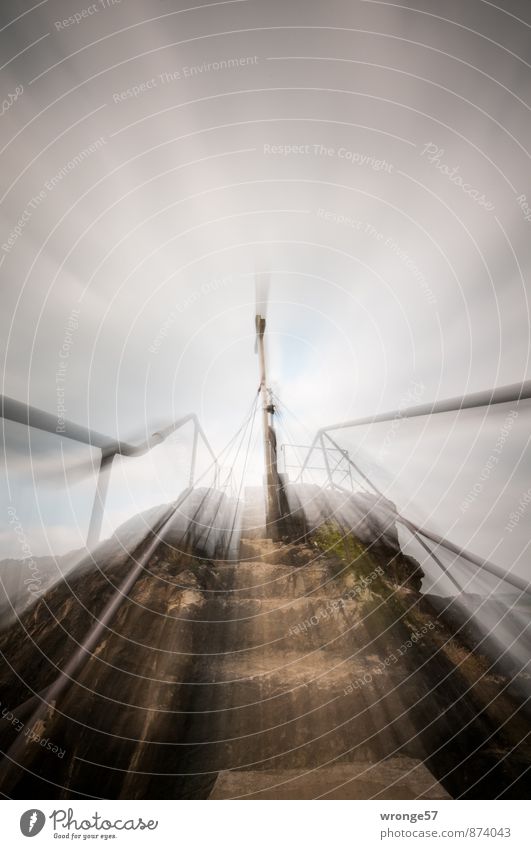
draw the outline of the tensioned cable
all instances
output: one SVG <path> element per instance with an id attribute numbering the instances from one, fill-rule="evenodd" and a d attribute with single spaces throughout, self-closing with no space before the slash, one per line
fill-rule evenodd
<path id="1" fill-rule="evenodd" d="M 299 456 L 293 435 L 288 426 L 284 414 L 284 410 L 292 416 L 297 422 L 299 421 L 295 415 L 291 413 L 287 406 L 283 402 L 276 393 L 272 391 L 271 394 L 277 408 L 276 413 L 282 428 L 291 442 L 298 460 L 299 461 Z"/>
<path id="2" fill-rule="evenodd" d="M 247 442 L 247 446 L 244 461 L 238 492 L 238 500 L 240 499 L 242 490 L 249 457 L 252 438 L 256 419 L 257 407 L 259 395 L 257 394 L 254 407 L 252 419 L 250 425 L 249 438 Z"/>
<path id="3" fill-rule="evenodd" d="M 215 465 L 219 463 L 220 458 L 228 451 L 230 450 L 241 432 L 247 425 L 253 411 L 253 408 L 256 403 L 256 399 L 255 399 L 248 414 L 246 415 L 242 424 L 221 451 L 215 457 L 202 475 L 195 481 L 195 485 L 201 481 Z"/>
<path id="4" fill-rule="evenodd" d="M 238 490 L 236 510 L 235 509 L 229 537 L 229 547 L 232 540 L 236 526 L 237 516 L 237 508 L 241 498 L 241 494 L 245 477 L 248 461 L 256 417 L 257 406 L 260 388 L 255 400 L 254 411 L 249 434 L 244 462 Z"/>
<path id="5" fill-rule="evenodd" d="M 165 518 L 147 547 L 139 558 L 132 570 L 125 578 L 108 601 L 97 620 L 87 633 L 75 652 L 68 660 L 55 679 L 39 696 L 39 703 L 31 715 L 29 728 L 35 724 L 52 702 L 56 703 L 59 697 L 74 680 L 74 676 L 84 662 L 91 657 L 99 639 L 122 603 L 128 596 L 151 556 L 161 542 L 177 510 L 189 496 L 194 489 L 190 488 L 176 503 L 173 510 Z M 23 738 L 18 738 L 4 754 L 4 761 L 0 770 L 9 771 L 18 767 L 17 757 L 20 753 Z M 241 432 L 247 425 L 256 405 L 255 397 L 249 414 L 245 417 L 244 422 L 196 483 L 204 477 L 236 440 Z"/>
<path id="6" fill-rule="evenodd" d="M 295 443 L 295 440 L 288 426 L 280 404 L 277 399 L 277 414 L 280 425 L 287 437 L 295 453 L 296 458 L 299 465 L 302 465 L 301 459 L 299 454 L 298 447 Z"/>
<path id="7" fill-rule="evenodd" d="M 239 445 L 237 447 L 233 462 L 230 464 L 229 471 L 225 480 L 227 481 L 239 455 L 242 445 L 243 444 L 249 423 L 254 424 L 254 417 L 255 417 L 259 394 L 257 393 L 253 402 L 251 409 L 242 426 L 241 430 L 243 430 Z"/>
<path id="8" fill-rule="evenodd" d="M 287 424 L 284 412 L 285 411 L 292 417 L 297 424 L 301 424 L 308 433 L 310 433 L 303 423 L 285 404 L 274 391 L 272 394 L 276 403 L 278 415 L 283 429 L 291 443 L 299 466 L 302 467 L 303 462 L 300 455 L 296 442 L 290 429 Z M 315 470 L 309 470 L 311 480 L 315 485 L 316 481 Z M 317 446 L 315 450 L 319 450 Z M 326 471 L 324 467 L 322 471 Z"/>
<path id="9" fill-rule="evenodd" d="M 257 402 L 259 397 L 257 393 L 249 414 L 242 425 L 242 434 L 234 459 L 233 465 L 230 468 L 226 480 L 232 475 L 233 467 L 237 460 L 250 423 L 251 425 L 251 434 L 253 429 L 256 412 Z M 221 498 L 217 505 L 214 515 L 212 519 L 204 541 L 205 546 L 209 539 L 213 529 L 215 521 L 221 508 L 222 500 Z M 234 529 L 235 519 L 234 517 L 229 537 L 229 545 Z"/>

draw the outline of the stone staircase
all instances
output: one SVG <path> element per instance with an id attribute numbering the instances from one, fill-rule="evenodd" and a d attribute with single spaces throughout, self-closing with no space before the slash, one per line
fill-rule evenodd
<path id="1" fill-rule="evenodd" d="M 352 537 L 356 557 L 341 557 L 316 537 L 276 541 L 264 537 L 262 490 L 249 490 L 241 516 L 239 559 L 218 559 L 183 548 L 180 524 L 158 547 L 147 568 L 122 603 L 111 626 L 56 707 L 49 710 L 42 733 L 67 752 L 63 760 L 35 745 L 9 794 L 16 798 L 94 798 L 95 787 L 102 798 L 415 799 L 523 797 L 529 754 L 527 718 L 506 692 L 506 682 L 490 672 L 486 659 L 470 651 L 442 625 L 430 604 L 412 587 L 397 584 L 391 572 L 363 587 L 363 579 L 387 560 Z M 22 673 L 29 674 L 36 692 L 44 691 L 87 632 L 93 611 L 99 611 L 131 564 L 102 550 L 101 565 L 53 588 L 0 639 L 0 647 L 13 670 L 0 683 L 16 705 L 23 706 L 31 695 L 24 687 Z M 5 750 L 15 737 L 15 730 L 6 723 L 1 742 Z M 413 630 L 421 636 L 403 652 Z"/>
<path id="2" fill-rule="evenodd" d="M 200 691 L 194 697 L 194 708 L 215 707 L 208 723 L 208 741 L 204 739 L 204 717 L 189 725 L 189 738 L 203 747 L 195 764 L 218 774 L 209 799 L 244 798 L 437 799 L 450 798 L 422 761 L 416 730 L 405 715 L 398 724 L 393 714 L 404 712 L 401 701 L 393 693 L 404 673 L 377 677 L 353 690 L 352 683 L 363 679 L 391 649 L 389 641 L 362 619 L 357 601 L 339 599 L 339 586 L 328 565 L 307 544 L 291 545 L 265 538 L 263 510 L 254 492 L 248 493 L 243 514 L 239 564 L 216 564 L 216 594 L 202 614 L 216 630 L 214 642 L 220 652 L 200 665 L 197 682 L 208 682 L 203 706 Z"/>
<path id="3" fill-rule="evenodd" d="M 264 538 L 266 521 L 265 512 L 264 492 L 262 487 L 245 487 L 245 493 L 244 504 L 242 512 L 241 527 L 242 538 L 246 540 Z"/>

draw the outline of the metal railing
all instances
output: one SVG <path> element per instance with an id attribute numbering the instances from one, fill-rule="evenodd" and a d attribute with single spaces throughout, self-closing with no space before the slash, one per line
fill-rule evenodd
<path id="1" fill-rule="evenodd" d="M 188 488 L 153 526 L 146 538 L 147 546 L 143 544 L 130 569 L 91 626 L 74 652 L 66 661 L 51 684 L 32 696 L 17 708 L 19 715 L 29 715 L 28 727 L 34 727 L 57 702 L 74 680 L 80 669 L 93 654 L 98 643 L 122 603 L 126 599 L 157 548 L 163 542 L 177 512 L 190 494 L 196 478 L 198 443 L 201 438 L 213 461 L 207 469 L 214 471 L 214 487 L 219 485 L 219 462 L 195 414 L 188 414 L 155 433 L 138 445 L 118 441 L 90 429 L 62 419 L 59 431 L 57 419 L 49 413 L 0 395 L 0 415 L 4 419 L 82 443 L 100 450 L 100 463 L 87 540 L 88 553 L 84 562 L 93 557 L 92 549 L 99 540 L 112 462 L 117 455 L 132 457 L 141 456 L 163 442 L 166 438 L 191 421 L 194 426 Z M 0 767 L 0 775 L 4 789 L 16 781 L 16 772 L 24 751 L 24 739 L 20 734 L 5 754 Z"/>
<path id="2" fill-rule="evenodd" d="M 315 450 L 323 459 L 322 465 L 314 465 L 306 464 L 304 470 L 300 475 L 301 483 L 304 483 L 304 471 L 324 473 L 330 485 L 338 488 L 343 487 L 348 488 L 352 493 L 356 490 L 354 478 L 352 472 L 352 466 L 349 461 L 350 457 L 348 450 L 330 445 L 325 445 L 323 436 L 319 444 L 312 450 L 312 454 Z M 281 454 L 283 459 L 283 468 L 289 477 L 290 470 L 301 470 L 301 462 L 288 462 L 288 450 L 297 452 L 301 450 L 308 451 L 310 446 L 290 443 L 283 443 L 280 447 Z M 319 460 L 312 460 L 313 464 Z"/>
<path id="3" fill-rule="evenodd" d="M 303 481 L 304 472 L 310 469 L 310 459 L 316 450 L 322 451 L 327 475 L 328 485 L 333 488 L 348 492 L 334 480 L 329 463 L 326 459 L 328 448 L 325 443 L 325 439 L 337 450 L 341 452 L 346 461 L 371 490 L 389 504 L 384 495 L 354 462 L 348 452 L 339 445 L 329 432 L 400 419 L 427 416 L 481 407 L 489 407 L 497 404 L 514 403 L 531 399 L 531 380 L 523 383 L 509 385 L 500 388 L 436 402 L 418 405 L 408 408 L 334 424 L 319 428 L 301 466 L 297 480 Z M 501 568 L 495 564 L 457 545 L 424 527 L 420 527 L 396 511 L 393 515 L 394 520 L 404 526 L 428 553 L 455 586 L 459 588 L 455 580 L 436 554 L 436 549 L 442 548 L 478 567 L 518 589 L 531 595 L 531 583 Z"/>
<path id="4" fill-rule="evenodd" d="M 214 474 L 214 485 L 217 485 L 219 468 L 218 461 L 202 428 L 196 415 L 192 413 L 182 417 L 164 428 L 154 433 L 145 441 L 136 445 L 114 439 L 98 432 L 62 418 L 59 426 L 57 417 L 49 413 L 6 396 L 0 396 L 0 415 L 4 419 L 75 441 L 100 450 L 96 487 L 87 536 L 87 547 L 91 548 L 99 543 L 112 464 L 116 456 L 137 457 L 145 454 L 164 441 L 173 433 L 189 422 L 193 422 L 194 429 L 189 476 L 189 489 L 194 486 L 199 437 L 200 437 L 213 460 Z"/>

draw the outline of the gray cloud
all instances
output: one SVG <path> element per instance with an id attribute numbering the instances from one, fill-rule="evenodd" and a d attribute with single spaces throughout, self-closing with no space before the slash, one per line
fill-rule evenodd
<path id="1" fill-rule="evenodd" d="M 187 4 L 131 2 L 91 6 L 49 1 L 11 24 L 19 4 L 3 3 L 0 24 L 6 65 L 3 70 L 2 161 L 1 245 L 3 392 L 55 413 L 57 406 L 57 368 L 71 311 L 79 310 L 79 326 L 72 335 L 64 391 L 66 416 L 122 438 L 139 437 L 188 411 L 197 411 L 216 446 L 228 439 L 248 409 L 258 385 L 253 334 L 255 270 L 270 273 L 268 343 L 275 390 L 297 416 L 281 439 L 307 442 L 314 429 L 326 423 L 397 408 L 414 380 L 422 385 L 424 402 L 514 382 L 528 377 L 530 221 L 526 220 L 529 122 L 529 11 L 526 4 L 448 3 L 422 2 L 418 11 L 377 2 L 249 2 L 210 4 L 185 12 Z M 529 483 L 522 455 L 528 440 L 524 405 L 495 470 L 465 514 L 458 507 L 480 475 L 508 410 L 401 425 L 385 458 L 388 492 L 413 514 L 484 555 L 498 542 L 495 559 L 510 568 L 529 540 L 529 515 L 509 534 L 502 529 Z M 39 505 L 49 502 L 48 489 L 20 471 L 12 435 L 6 431 L 11 489 L 29 528 L 39 527 Z M 157 503 L 152 466 L 136 474 L 137 496 L 111 496 L 117 522 L 129 510 Z M 369 465 L 381 448 L 381 425 L 360 439 Z M 45 520 L 68 527 L 72 513 L 62 494 Z M 74 513 L 87 517 L 88 484 L 82 484 Z M 260 477 L 259 445 L 253 450 L 250 481 Z M 356 434 L 341 434 L 354 451 Z M 56 25 L 79 12 L 81 21 Z M 42 451 L 32 436 L 34 460 Z M 525 573 L 525 556 L 514 568 Z M 24 93 L 9 102 L 18 85 Z"/>

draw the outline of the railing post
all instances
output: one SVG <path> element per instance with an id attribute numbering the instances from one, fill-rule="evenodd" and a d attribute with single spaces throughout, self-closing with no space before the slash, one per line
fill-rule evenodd
<path id="1" fill-rule="evenodd" d="M 93 505 L 87 537 L 87 546 L 90 550 L 97 545 L 100 540 L 101 530 L 112 464 L 115 454 L 105 455 L 102 452 L 99 468 Z"/>
<path id="2" fill-rule="evenodd" d="M 354 483 L 352 475 L 352 469 L 349 452 L 345 449 L 343 453 L 345 458 L 347 461 L 347 466 L 349 478 L 351 492 L 354 493 Z"/>
<path id="3" fill-rule="evenodd" d="M 333 488 L 333 482 L 332 473 L 330 467 L 329 460 L 326 447 L 324 441 L 322 432 L 319 437 L 324 460 L 328 476 L 329 482 L 330 487 Z"/>
<path id="4" fill-rule="evenodd" d="M 319 430 L 316 435 L 313 441 L 303 462 L 299 476 L 302 482 L 304 472 L 308 463 L 312 453 L 318 441 L 318 437 L 322 434 L 323 430 Z"/>
<path id="5" fill-rule="evenodd" d="M 354 462 L 350 457 L 348 453 L 344 455 L 349 464 L 356 472 L 371 488 L 378 496 L 384 497 L 383 494 L 372 482 L 361 470 Z M 336 449 L 343 453 L 343 450 L 338 444 L 330 435 L 327 431 L 323 431 L 327 438 Z"/>
<path id="6" fill-rule="evenodd" d="M 189 481 L 189 487 L 192 488 L 194 483 L 195 477 L 195 472 L 197 453 L 199 432 L 198 423 L 194 419 L 194 431 L 191 461 Z"/>
<path id="7" fill-rule="evenodd" d="M 424 528 L 417 526 L 397 512 L 395 507 L 391 512 L 395 522 L 401 522 L 425 549 L 436 563 L 461 592 L 461 586 L 450 576 L 449 571 L 440 560 L 434 552 L 420 537 L 422 536 L 434 543 L 436 547 L 442 547 L 490 573 L 496 577 L 531 595 L 531 584 L 523 579 L 504 570 L 489 561 L 474 554 L 452 543 L 448 540 Z M 388 501 L 383 494 L 356 465 L 351 458 L 347 457 L 348 461 L 355 470 L 371 487 L 378 496 Z M 341 451 L 340 447 L 330 436 L 328 432 L 325 430 L 320 432 L 325 434 L 331 443 Z"/>

